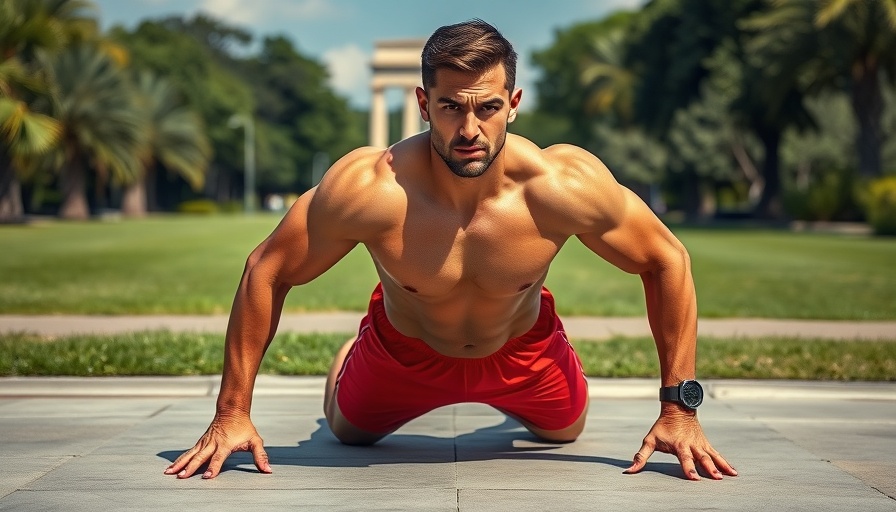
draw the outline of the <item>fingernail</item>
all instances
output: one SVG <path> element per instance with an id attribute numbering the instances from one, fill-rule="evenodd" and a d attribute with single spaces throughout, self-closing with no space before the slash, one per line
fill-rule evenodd
<path id="1" fill-rule="evenodd" d="M 212 474 L 212 472 L 210 471 L 206 471 L 203 475 L 203 477 L 201 478 L 206 479 L 211 478 Z"/>
<path id="2" fill-rule="evenodd" d="M 183 470 L 181 470 L 178 474 L 179 477 L 183 477 L 186 473 L 185 469 Z"/>

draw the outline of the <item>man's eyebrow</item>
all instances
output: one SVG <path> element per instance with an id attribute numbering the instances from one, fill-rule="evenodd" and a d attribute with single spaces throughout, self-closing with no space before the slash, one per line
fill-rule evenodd
<path id="1" fill-rule="evenodd" d="M 488 99 L 481 102 L 483 104 L 488 105 L 492 105 L 503 106 L 505 102 L 502 98 L 498 97 Z M 456 105 L 460 105 L 462 103 L 447 97 L 440 97 L 437 99 L 437 103 L 444 104 Z"/>

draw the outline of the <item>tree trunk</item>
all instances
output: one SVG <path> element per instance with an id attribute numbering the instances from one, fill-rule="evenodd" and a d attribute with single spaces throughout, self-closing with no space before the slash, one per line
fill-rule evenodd
<path id="1" fill-rule="evenodd" d="M 0 223 L 5 222 L 20 222 L 24 217 L 24 211 L 21 193 L 20 183 L 14 169 L 3 148 L 0 146 Z"/>
<path id="2" fill-rule="evenodd" d="M 704 221 L 713 215 L 715 206 L 711 198 L 706 198 L 706 191 L 701 178 L 693 169 L 687 169 L 684 173 L 682 185 L 683 189 L 682 199 L 685 221 L 693 223 Z"/>
<path id="3" fill-rule="evenodd" d="M 157 173 L 154 166 L 150 165 L 144 171 L 144 179 L 146 202 L 146 211 L 159 211 L 159 207 Z"/>
<path id="4" fill-rule="evenodd" d="M 70 161 L 68 166 L 64 170 L 61 180 L 61 184 L 63 197 L 63 201 L 59 211 L 59 216 L 64 219 L 75 220 L 81 220 L 89 218 L 89 209 L 86 190 L 87 188 L 87 178 L 85 165 L 77 158 Z"/>
<path id="5" fill-rule="evenodd" d="M 780 169 L 780 156 L 779 151 L 781 136 L 781 132 L 773 128 L 763 128 L 758 134 L 765 151 L 765 158 L 762 168 L 762 177 L 764 185 L 760 199 L 753 213 L 759 218 L 769 220 L 779 220 L 784 218 L 783 202 L 781 196 Z"/>
<path id="6" fill-rule="evenodd" d="M 868 56 L 862 61 L 856 62 L 853 66 L 851 92 L 852 105 L 858 124 L 858 130 L 856 144 L 859 160 L 859 172 L 862 177 L 871 178 L 882 176 L 882 163 L 881 148 L 883 141 L 881 118 L 883 110 L 883 101 L 877 60 L 872 56 Z"/>
<path id="7" fill-rule="evenodd" d="M 146 177 L 145 173 L 139 179 L 125 188 L 124 194 L 122 200 L 122 214 L 126 217 L 145 217 L 147 212 L 146 189 Z"/>

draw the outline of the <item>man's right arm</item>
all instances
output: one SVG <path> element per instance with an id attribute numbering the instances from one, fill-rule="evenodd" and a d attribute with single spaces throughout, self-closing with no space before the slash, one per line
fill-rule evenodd
<path id="1" fill-rule="evenodd" d="M 226 335 L 223 376 L 214 419 L 209 428 L 192 449 L 183 454 L 165 470 L 165 474 L 176 474 L 180 478 L 189 478 L 202 464 L 209 462 L 203 478 L 215 478 L 225 460 L 233 451 L 251 451 L 259 471 L 270 472 L 266 452 L 249 416 L 255 379 L 265 352 L 275 334 L 286 295 L 292 287 L 309 282 L 334 265 L 358 243 L 358 219 L 342 218 L 358 209 L 339 204 L 340 198 L 351 197 L 353 201 L 363 200 L 363 194 L 355 190 L 340 190 L 356 179 L 351 176 L 365 171 L 363 167 L 375 163 L 370 151 L 359 150 L 336 163 L 319 187 L 311 190 L 299 198 L 272 234 L 253 251 L 248 259 L 234 300 Z"/>

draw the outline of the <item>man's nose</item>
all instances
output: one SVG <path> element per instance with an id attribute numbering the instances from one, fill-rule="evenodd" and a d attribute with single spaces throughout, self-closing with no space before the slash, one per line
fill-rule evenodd
<path id="1" fill-rule="evenodd" d="M 468 113 L 465 117 L 460 130 L 460 135 L 468 140 L 472 140 L 478 136 L 480 132 L 479 125 L 479 120 L 475 114 L 476 113 Z"/>

